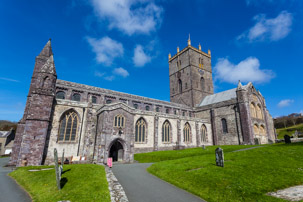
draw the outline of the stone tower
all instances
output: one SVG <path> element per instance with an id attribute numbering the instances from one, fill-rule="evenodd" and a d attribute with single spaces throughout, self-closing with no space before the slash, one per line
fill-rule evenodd
<path id="1" fill-rule="evenodd" d="M 209 49 L 207 54 L 201 50 L 201 44 L 198 49 L 191 46 L 191 41 L 189 37 L 187 47 L 180 51 L 178 46 L 177 50 L 177 54 L 171 57 L 169 53 L 169 67 L 170 89 L 170 101 L 173 102 L 187 105 L 191 107 L 197 106 L 202 100 L 202 99 L 208 95 L 213 94 L 213 82 L 212 77 L 211 58 L 211 54 Z"/>
<path id="2" fill-rule="evenodd" d="M 51 45 L 51 41 L 49 40 L 41 52 L 36 58 L 35 64 L 25 109 L 23 117 L 18 124 L 15 140 L 10 163 L 12 165 L 20 166 L 21 160 L 27 160 L 28 165 L 41 165 L 43 162 L 43 156 L 50 123 L 55 94 L 56 81 L 57 77 L 54 62 Z"/>

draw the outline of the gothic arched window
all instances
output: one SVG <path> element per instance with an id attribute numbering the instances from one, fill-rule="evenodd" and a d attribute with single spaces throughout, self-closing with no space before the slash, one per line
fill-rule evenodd
<path id="1" fill-rule="evenodd" d="M 266 134 L 265 129 L 265 128 L 262 124 L 260 127 L 259 133 L 260 131 L 260 134 L 265 135 Z"/>
<path id="2" fill-rule="evenodd" d="M 207 142 L 207 129 L 205 125 L 203 124 L 201 128 L 201 142 Z"/>
<path id="3" fill-rule="evenodd" d="M 56 98 L 59 99 L 65 99 L 65 93 L 62 91 L 60 91 L 56 93 Z"/>
<path id="4" fill-rule="evenodd" d="M 73 111 L 67 111 L 62 117 L 60 122 L 59 133 L 58 141 L 75 141 L 76 135 L 77 135 L 79 120 L 77 113 Z"/>
<path id="5" fill-rule="evenodd" d="M 106 104 L 111 104 L 112 102 L 112 100 L 108 99 L 106 100 Z"/>
<path id="6" fill-rule="evenodd" d="M 180 78 L 178 81 L 179 93 L 182 93 L 182 82 Z"/>
<path id="7" fill-rule="evenodd" d="M 184 137 L 182 138 L 184 138 L 184 142 L 188 143 L 189 141 L 190 143 L 190 134 L 191 132 L 189 123 L 186 123 L 184 127 L 183 132 Z"/>
<path id="8" fill-rule="evenodd" d="M 136 143 L 140 143 L 145 142 L 146 136 L 146 123 L 144 119 L 142 118 L 140 118 L 137 122 L 135 128 L 135 141 Z"/>
<path id="9" fill-rule="evenodd" d="M 228 133 L 228 130 L 227 123 L 226 119 L 222 118 L 224 119 L 221 119 L 222 125 L 222 129 L 223 133 Z"/>
<path id="10" fill-rule="evenodd" d="M 149 108 L 151 107 L 147 106 L 145 107 L 146 111 L 149 111 L 151 109 Z"/>
<path id="11" fill-rule="evenodd" d="M 257 117 L 255 104 L 253 103 L 250 104 L 251 116 L 255 118 Z"/>
<path id="12" fill-rule="evenodd" d="M 75 101 L 80 101 L 81 97 L 79 93 L 74 93 L 72 97 L 72 100 Z"/>
<path id="13" fill-rule="evenodd" d="M 125 119 L 123 115 L 119 114 L 120 115 L 116 115 L 114 118 L 114 127 L 124 127 L 125 125 Z"/>
<path id="14" fill-rule="evenodd" d="M 205 80 L 202 76 L 201 78 L 201 82 L 200 80 L 201 84 L 201 90 L 203 90 L 204 92 L 205 88 Z"/>
<path id="15" fill-rule="evenodd" d="M 171 127 L 169 122 L 166 120 L 163 125 L 162 128 L 162 142 L 166 142 L 166 143 L 170 142 Z"/>
<path id="16" fill-rule="evenodd" d="M 263 119 L 263 114 L 262 113 L 261 106 L 258 104 L 256 108 L 257 108 L 256 112 L 257 111 L 256 115 L 257 114 L 256 118 L 257 117 L 259 119 Z"/>

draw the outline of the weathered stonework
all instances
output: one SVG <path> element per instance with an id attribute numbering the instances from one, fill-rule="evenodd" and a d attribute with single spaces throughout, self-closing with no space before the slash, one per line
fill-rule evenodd
<path id="1" fill-rule="evenodd" d="M 272 118 L 267 110 L 263 96 L 250 83 L 245 86 L 239 84 L 237 88 L 215 94 L 213 92 L 213 84 L 210 52 L 206 53 L 189 45 L 169 59 L 170 96 L 171 102 L 163 101 L 100 88 L 57 79 L 50 40 L 37 58 L 23 118 L 18 124 L 14 146 L 10 164 L 20 166 L 21 160 L 27 159 L 29 165 L 52 164 L 54 156 L 52 151 L 56 148 L 60 157 L 64 148 L 66 157 L 77 156 L 83 156 L 88 162 L 107 163 L 108 157 L 119 156 L 119 161 L 128 162 L 133 162 L 135 153 L 163 150 L 189 148 L 205 145 L 240 144 L 255 144 L 256 137 L 261 144 L 274 142 L 275 138 Z M 76 115 L 77 119 L 76 128 L 65 129 L 64 135 L 72 129 L 75 136 L 73 140 L 59 140 L 60 129 L 64 118 L 69 112 Z M 141 119 L 145 124 L 145 140 L 137 143 L 135 139 L 137 121 Z M 262 108 L 263 118 L 252 117 L 249 106 L 253 102 Z M 162 142 L 163 125 L 166 121 L 170 124 L 169 141 Z M 189 124 L 190 130 L 190 137 L 188 142 L 184 141 L 184 130 L 185 124 Z M 114 124 L 116 115 L 124 117 L 125 124 L 119 127 Z M 265 128 L 266 134 L 255 134 L 253 128 L 254 124 Z M 228 131 L 223 132 L 222 119 L 226 119 Z M 202 140 L 202 127 L 206 127 L 206 137 Z M 180 89 L 179 79 L 182 83 L 182 89 Z"/>

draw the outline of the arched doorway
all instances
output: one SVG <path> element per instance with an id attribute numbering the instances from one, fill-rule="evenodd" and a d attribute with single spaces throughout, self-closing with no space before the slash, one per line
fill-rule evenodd
<path id="1" fill-rule="evenodd" d="M 118 161 L 123 161 L 123 157 L 124 153 L 123 145 L 119 142 L 121 141 L 115 140 L 111 147 L 110 146 L 109 157 L 112 157 L 113 161 L 113 162 Z"/>

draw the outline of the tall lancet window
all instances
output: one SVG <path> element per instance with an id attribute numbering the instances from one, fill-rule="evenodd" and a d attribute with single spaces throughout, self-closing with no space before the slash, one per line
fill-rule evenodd
<path id="1" fill-rule="evenodd" d="M 171 127 L 169 122 L 167 121 L 165 121 L 162 127 L 162 142 L 167 143 L 171 142 L 170 141 L 171 131 Z"/>
<path id="2" fill-rule="evenodd" d="M 146 139 L 146 123 L 144 119 L 142 118 L 140 118 L 137 122 L 135 128 L 135 142 L 138 143 L 144 143 Z"/>
<path id="3" fill-rule="evenodd" d="M 185 143 L 189 143 L 190 141 L 190 135 L 191 131 L 189 123 L 186 123 L 183 130 L 183 135 L 184 137 L 183 138 Z"/>

